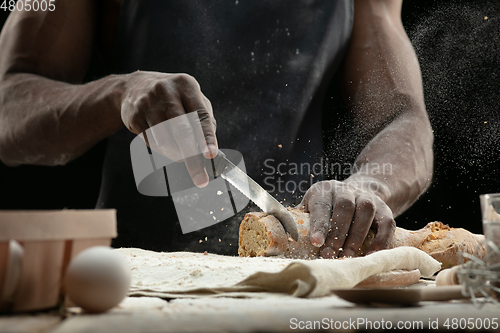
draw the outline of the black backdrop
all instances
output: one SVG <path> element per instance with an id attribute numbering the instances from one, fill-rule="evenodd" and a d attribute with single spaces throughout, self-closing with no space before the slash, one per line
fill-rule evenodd
<path id="1" fill-rule="evenodd" d="M 407 16 L 406 27 L 421 64 L 426 106 L 435 135 L 434 154 L 435 160 L 433 184 L 427 193 L 421 197 L 416 204 L 397 220 L 398 224 L 410 227 L 416 224 L 420 228 L 426 221 L 439 220 L 454 226 L 461 226 L 477 233 L 482 233 L 479 194 L 500 192 L 500 33 L 500 2 L 495 0 L 463 1 L 427 1 L 424 7 L 414 11 L 417 16 Z"/>
<path id="2" fill-rule="evenodd" d="M 397 219 L 398 225 L 408 228 L 420 228 L 429 221 L 440 220 L 453 226 L 462 226 L 480 234 L 481 228 L 478 195 L 482 193 L 500 192 L 500 175 L 497 169 L 498 162 L 497 131 L 499 99 L 498 95 L 500 75 L 498 68 L 499 60 L 499 4 L 494 1 L 441 1 L 405 0 L 401 17 L 419 57 L 423 74 L 426 103 L 435 134 L 435 173 L 433 185 L 411 209 Z M 64 166 L 51 167 L 37 166 L 8 167 L 0 163 L 0 184 L 1 192 L 0 209 L 38 209 L 93 208 L 99 191 L 102 159 L 104 152 L 104 141 L 83 156 Z M 0 25 L 9 14 L 0 10 Z M 92 78 L 99 74 L 92 71 L 87 78 Z"/>

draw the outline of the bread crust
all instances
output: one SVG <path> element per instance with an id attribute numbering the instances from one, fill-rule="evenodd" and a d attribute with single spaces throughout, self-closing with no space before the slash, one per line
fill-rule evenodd
<path id="1" fill-rule="evenodd" d="M 309 235 L 310 229 L 309 213 L 295 208 L 289 208 L 299 231 L 299 238 L 296 242 L 286 233 L 278 219 L 265 213 L 248 213 L 240 227 L 239 241 L 240 247 L 238 251 L 240 256 L 265 256 L 280 255 L 292 258 L 319 258 L 319 248 L 311 244 Z M 484 236 L 473 234 L 463 228 L 452 228 L 440 222 L 430 222 L 424 228 L 412 231 L 397 227 L 388 248 L 407 246 L 415 247 L 422 250 L 430 255 L 435 259 L 442 263 L 442 268 L 448 268 L 460 264 L 460 253 L 471 253 L 482 259 L 485 255 Z M 257 245 L 250 235 L 254 229 L 261 225 L 266 231 L 262 237 L 267 238 L 267 241 L 259 241 Z M 371 229 L 358 254 L 362 255 L 374 240 L 376 232 Z"/>

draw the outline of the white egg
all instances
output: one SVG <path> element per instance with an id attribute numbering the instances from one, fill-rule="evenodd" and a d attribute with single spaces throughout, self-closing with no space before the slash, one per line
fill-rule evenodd
<path id="1" fill-rule="evenodd" d="M 77 305 L 90 312 L 103 312 L 112 308 L 121 302 L 127 294 L 130 284 L 130 270 L 124 258 L 112 249 L 108 247 L 100 246 L 96 246 L 84 250 L 71 260 L 70 264 L 66 272 L 65 281 L 65 291 L 73 302 Z"/>

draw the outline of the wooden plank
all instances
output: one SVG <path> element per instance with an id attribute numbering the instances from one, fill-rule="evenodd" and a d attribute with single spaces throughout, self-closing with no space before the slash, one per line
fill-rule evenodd
<path id="1" fill-rule="evenodd" d="M 31 241 L 54 240 L 106 238 L 113 238 L 117 236 L 116 223 L 116 211 L 111 209 L 95 210 L 69 210 L 47 211 L 4 211 L 0 210 L 0 241 L 8 241 L 12 239 L 20 241 Z"/>
<path id="2" fill-rule="evenodd" d="M 51 333 L 61 333 L 68 332 L 77 333 L 91 332 L 95 333 L 154 332 L 290 332 L 318 330 L 335 331 L 335 325 L 340 325 L 340 331 L 375 330 L 383 321 L 389 330 L 396 329 L 397 325 L 404 325 L 400 328 L 416 331 L 426 330 L 450 332 L 453 319 L 457 322 L 462 318 L 479 318 L 478 323 L 484 323 L 489 320 L 491 330 L 492 318 L 500 318 L 500 313 L 494 305 L 488 304 L 479 310 L 469 302 L 458 301 L 448 302 L 424 302 L 420 307 L 406 308 L 370 308 L 341 305 L 333 306 L 323 299 L 296 299 L 292 300 L 281 297 L 275 301 L 269 298 L 257 299 L 236 299 L 220 298 L 188 299 L 171 301 L 167 304 L 148 308 L 143 306 L 139 309 L 133 307 L 116 309 L 108 313 L 96 315 L 86 314 L 70 317 L 55 328 Z M 307 329 L 307 325 L 324 325 Z M 450 327 L 445 326 L 447 319 Z M 436 327 L 429 326 L 436 322 Z"/>
<path id="3" fill-rule="evenodd" d="M 3 301 L 4 295 L 3 296 L 4 289 L 3 291 L 6 278 L 9 259 L 9 242 L 0 242 L 0 310 L 1 310 L 8 305 L 3 305 Z"/>
<path id="4" fill-rule="evenodd" d="M 61 318 L 57 315 L 41 314 L 43 315 L 26 315 L 4 316 L 0 316 L 0 332 L 9 333 L 47 333 L 58 324 L 61 322 Z"/>
<path id="5" fill-rule="evenodd" d="M 18 312 L 44 309 L 53 307 L 57 305 L 59 301 L 61 281 L 61 272 L 63 261 L 64 249 L 65 241 L 41 241 L 39 242 L 25 242 L 23 245 L 25 252 L 22 265 L 22 273 L 18 288 L 15 297 L 13 310 Z"/>

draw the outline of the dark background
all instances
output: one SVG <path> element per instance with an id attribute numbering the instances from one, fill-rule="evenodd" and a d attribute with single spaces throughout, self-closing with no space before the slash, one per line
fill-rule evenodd
<path id="1" fill-rule="evenodd" d="M 478 197 L 482 193 L 500 192 L 499 153 L 500 103 L 499 38 L 500 26 L 498 1 L 441 1 L 405 0 L 403 6 L 403 22 L 415 48 L 421 64 L 426 104 L 435 134 L 435 171 L 433 183 L 427 193 L 423 195 L 415 205 L 397 219 L 398 225 L 411 229 L 420 228 L 430 221 L 440 220 L 453 226 L 463 226 L 476 233 L 482 233 Z M 96 202 L 100 184 L 102 158 L 105 150 L 105 141 L 83 156 L 61 167 L 30 166 L 8 167 L 0 163 L 0 182 L 1 192 L 0 209 L 34 209 L 93 208 Z M 0 26 L 9 14 L 0 10 Z M 96 73 L 89 73 L 89 78 L 95 77 Z"/>
<path id="2" fill-rule="evenodd" d="M 418 8 L 406 11 L 406 29 L 414 47 L 421 65 L 426 106 L 435 135 L 434 150 L 435 161 L 433 182 L 430 188 L 411 209 L 397 219 L 398 225 L 422 227 L 428 221 L 439 220 L 454 226 L 464 227 L 476 233 L 482 233 L 479 194 L 500 192 L 500 52 L 500 1 L 461 1 L 441 1 L 413 2 L 423 4 Z"/>

